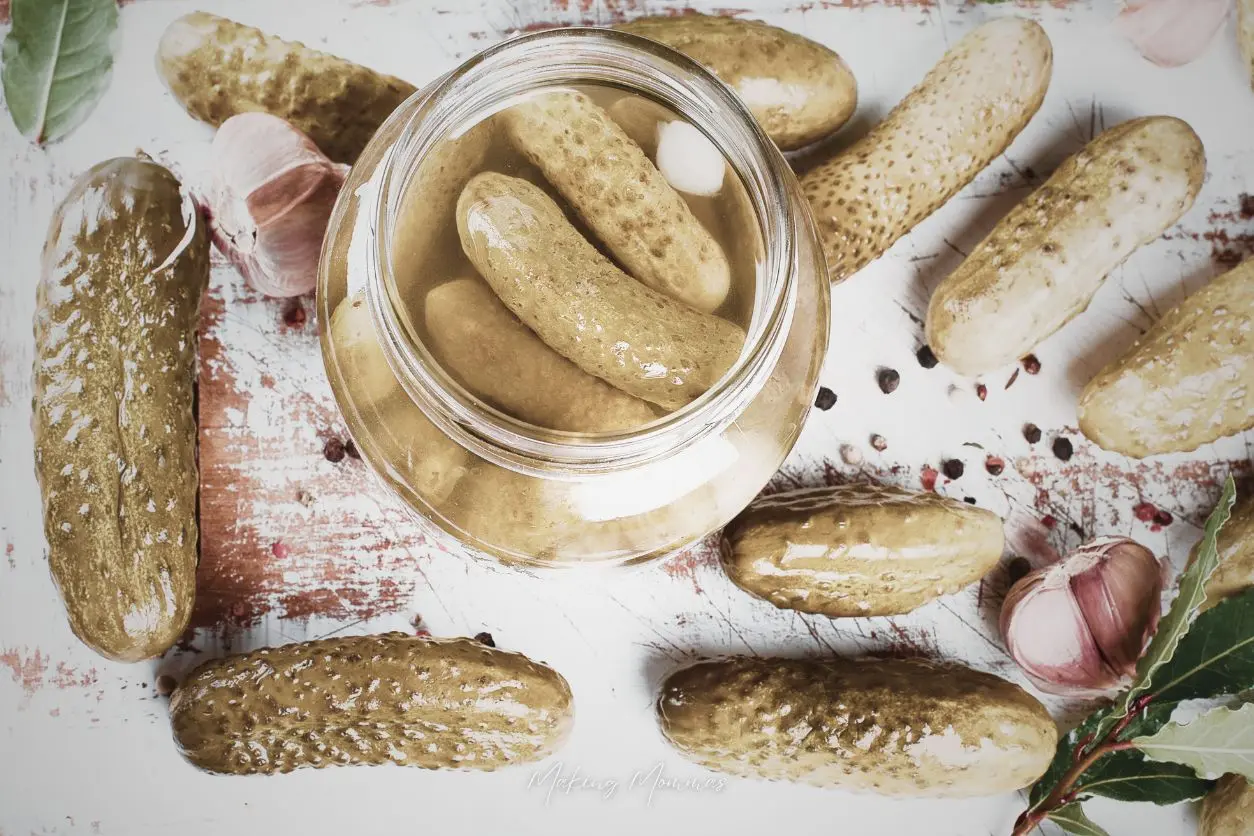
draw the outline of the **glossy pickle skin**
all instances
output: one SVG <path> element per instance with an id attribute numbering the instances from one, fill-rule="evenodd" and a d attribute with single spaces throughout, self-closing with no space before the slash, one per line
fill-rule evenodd
<path id="1" fill-rule="evenodd" d="M 75 634 L 93 650 L 113 660 L 135 661 L 160 655 L 175 643 L 188 624 L 195 595 L 195 572 L 198 559 L 196 425 L 194 412 L 195 356 L 200 300 L 209 278 L 209 248 L 206 228 L 189 195 L 169 171 L 147 159 L 117 158 L 99 164 L 81 176 L 55 211 L 44 250 L 42 274 L 36 294 L 33 420 L 36 470 L 42 496 L 50 566 Z"/>
<path id="2" fill-rule="evenodd" d="M 957 193 L 1013 141 L 1042 104 L 1052 71 L 1052 47 L 1043 29 L 1032 21 L 1006 17 L 984 24 L 958 42 L 900 104 L 862 140 L 801 176 L 800 183 L 812 210 L 833 283 L 844 281 L 887 251 L 899 239 Z"/>
<path id="3" fill-rule="evenodd" d="M 486 284 L 477 278 L 461 278 L 438 286 L 427 294 L 424 310 L 430 348 L 442 365 L 469 391 L 520 420 L 560 431 L 596 433 L 629 430 L 651 422 L 656 416 L 650 405 L 583 371 L 549 347 L 505 307 Z"/>
<path id="4" fill-rule="evenodd" d="M 713 770 L 743 777 L 791 781 L 899 797 L 969 797 L 1002 794 L 1028 786 L 1047 770 L 1057 744 L 1057 729 L 1045 709 L 1021 688 L 994 676 L 953 664 L 917 659 L 795 659 L 735 657 L 696 664 L 671 674 L 662 686 L 656 707 L 663 735 L 684 757 Z"/>
<path id="5" fill-rule="evenodd" d="M 606 112 L 581 91 L 555 91 L 532 96 L 498 115 L 513 145 L 538 169 L 621 264 L 639 283 L 708 314 L 721 306 L 730 291 L 731 271 L 724 251 L 645 153 Z"/>
<path id="6" fill-rule="evenodd" d="M 880 616 L 907 613 L 942 595 L 953 593 L 978 580 L 999 562 L 1005 542 L 1000 519 L 994 513 L 930 493 L 917 493 L 889 486 L 852 484 L 799 490 L 760 498 L 729 524 L 724 533 L 722 563 L 731 580 L 741 588 L 779 607 L 834 617 Z"/>
<path id="7" fill-rule="evenodd" d="M 457 225 L 465 254 L 503 303 L 549 346 L 587 372 L 636 397 L 673 410 L 688 404 L 714 385 L 737 360 L 744 344 L 744 332 L 731 322 L 697 310 L 649 288 L 623 272 L 598 251 L 570 224 L 559 206 L 538 187 L 524 180 L 489 171 L 475 176 L 463 191 L 457 205 Z"/>
<path id="8" fill-rule="evenodd" d="M 305 133 L 332 160 L 352 164 L 387 117 L 417 90 L 412 84 L 297 43 L 285 41 L 229 19 L 198 11 L 179 18 L 167 28 L 158 47 L 157 64 L 159 73 L 175 97 L 192 116 L 217 127 L 238 113 L 261 111 L 283 118 Z"/>
<path id="9" fill-rule="evenodd" d="M 285 773 L 300 768 L 391 763 L 431 769 L 442 768 L 489 771 L 542 759 L 564 742 L 574 719 L 570 687 L 557 672 L 518 653 L 495 649 L 469 639 L 433 639 L 390 633 L 381 635 L 317 640 L 264 649 L 208 662 L 193 670 L 170 698 L 170 713 L 176 745 L 191 763 L 204 771 L 235 775 Z"/>
<path id="10" fill-rule="evenodd" d="M 1166 313 L 1132 344 L 1126 353 L 1098 373 L 1083 390 L 1078 405 L 1079 426 L 1084 435 L 1104 449 L 1137 458 L 1166 453 L 1193 451 L 1202 445 L 1254 427 L 1254 261 L 1247 261 L 1199 290 Z"/>
<path id="11" fill-rule="evenodd" d="M 807 38 L 762 22 L 735 17 L 689 13 L 677 16 L 663 15 L 640 18 L 616 25 L 615 29 L 655 40 L 699 62 L 739 95 L 765 132 L 781 150 L 796 150 L 835 132 L 850 119 L 857 105 L 857 85 L 851 70 L 837 53 Z"/>
<path id="12" fill-rule="evenodd" d="M 1106 131 L 1061 164 L 1049 180 L 1008 213 L 953 273 L 943 280 L 931 297 L 926 320 L 927 341 L 942 363 L 964 375 L 977 376 L 1016 362 L 1086 309 L 1110 272 L 1140 247 L 1156 239 L 1192 206 L 1206 175 L 1205 149 L 1189 125 L 1174 117 L 1156 116 L 1130 120 Z"/>

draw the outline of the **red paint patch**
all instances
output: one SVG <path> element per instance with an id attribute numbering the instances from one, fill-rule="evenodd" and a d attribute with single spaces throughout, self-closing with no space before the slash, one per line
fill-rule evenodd
<path id="1" fill-rule="evenodd" d="M 59 662 L 52 682 L 57 688 L 64 689 L 76 687 L 88 687 L 95 684 L 98 680 L 98 674 L 96 669 L 92 668 L 81 674 L 64 662 Z"/>
<path id="2" fill-rule="evenodd" d="M 310 328 L 284 333 L 283 303 L 254 294 L 231 272 L 231 328 L 255 327 L 267 338 L 266 347 L 245 352 L 231 343 L 222 288 L 212 287 L 202 307 L 199 403 L 201 487 L 200 499 L 201 553 L 192 628 L 211 629 L 228 639 L 235 631 L 256 625 L 269 614 L 282 618 L 364 619 L 403 610 L 415 589 L 426 584 L 418 556 L 433 551 L 424 527 L 402 503 L 379 485 L 366 467 L 331 467 L 323 456 L 322 446 L 300 431 L 259 434 L 237 423 L 259 396 L 273 402 L 274 392 L 253 391 L 239 380 L 236 362 L 281 391 L 290 386 L 293 373 L 321 366 L 317 337 Z M 341 418 L 323 375 L 307 383 L 304 374 L 299 392 L 284 396 L 281 413 L 272 419 L 294 428 L 338 426 Z M 366 510 L 362 497 L 371 497 Z"/>
<path id="3" fill-rule="evenodd" d="M 18 650 L 7 650 L 0 654 L 0 665 L 10 669 L 13 681 L 19 684 L 27 696 L 33 695 L 42 685 L 50 660 L 37 649 L 33 655 L 23 658 Z"/>
<path id="4" fill-rule="evenodd" d="M 662 570 L 672 579 L 685 579 L 691 582 L 698 593 L 702 592 L 698 575 L 706 569 L 712 569 L 719 564 L 719 552 L 722 540 L 721 535 L 715 534 L 686 550 L 667 559 L 661 563 Z"/>

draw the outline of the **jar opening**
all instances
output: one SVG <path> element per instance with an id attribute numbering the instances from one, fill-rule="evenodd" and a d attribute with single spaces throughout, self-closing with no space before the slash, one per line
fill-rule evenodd
<path id="1" fill-rule="evenodd" d="M 366 293 L 384 352 L 406 391 L 436 425 L 480 457 L 518 471 L 573 476 L 624 469 L 674 454 L 727 427 L 762 388 L 779 358 L 796 303 L 797 252 L 794 239 L 805 220 L 798 218 L 788 195 L 786 162 L 735 94 L 697 63 L 651 40 L 612 30 L 576 27 L 522 35 L 484 51 L 433 84 L 421 97 L 383 168 L 374 208 L 375 243 Z M 397 298 L 393 244 L 402 201 L 422 162 L 439 145 L 532 92 L 577 84 L 617 87 L 654 100 L 701 128 L 722 153 L 746 191 L 761 237 L 764 257 L 757 271 L 753 309 L 740 358 L 714 386 L 688 405 L 643 426 L 619 432 L 588 434 L 552 430 L 526 423 L 489 406 L 460 386 L 404 324 Z"/>

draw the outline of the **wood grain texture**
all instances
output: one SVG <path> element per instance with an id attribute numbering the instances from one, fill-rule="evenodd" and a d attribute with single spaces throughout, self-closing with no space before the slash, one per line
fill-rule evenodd
<path id="1" fill-rule="evenodd" d="M 657 685 L 673 668 L 707 654 L 839 655 L 873 651 L 949 658 L 1021 682 L 994 631 L 1010 553 L 1023 553 L 1035 566 L 1097 534 L 1124 534 L 1182 566 L 1228 471 L 1250 480 L 1251 436 L 1137 464 L 1087 445 L 1075 428 L 1074 401 L 1084 383 L 1166 309 L 1254 248 L 1254 166 L 1245 138 L 1254 133 L 1254 101 L 1235 44 L 1222 37 L 1199 63 L 1173 71 L 1168 85 L 1111 31 L 1105 3 L 724 2 L 497 0 L 306 0 L 296 16 L 287 0 L 217 0 L 212 11 L 422 85 L 508 33 L 570 23 L 607 23 L 647 13 L 735 10 L 818 40 L 845 57 L 860 84 L 862 103 L 838 146 L 882 117 L 962 34 L 992 16 L 1024 12 L 1043 22 L 1057 49 L 1054 83 L 1040 113 L 1004 156 L 870 268 L 837 289 L 832 344 L 822 383 L 839 397 L 832 409 L 816 412 L 771 489 L 873 479 L 973 500 L 1008 520 L 1009 553 L 984 582 L 902 617 L 833 620 L 777 609 L 738 590 L 722 574 L 712 542 L 664 562 L 612 573 L 516 571 L 474 556 L 415 519 L 350 455 L 333 464 L 323 450 L 344 433 L 321 368 L 311 298 L 297 306 L 258 298 L 225 262 L 215 265 L 203 309 L 200 382 L 202 529 L 199 605 L 181 650 L 144 666 L 103 664 L 68 632 L 47 571 L 29 428 L 34 290 L 46 220 L 74 177 L 107 156 L 143 148 L 190 183 L 201 179 L 211 135 L 166 93 L 151 64 L 163 27 L 201 5 L 193 0 L 137 0 L 123 8 L 115 80 L 91 120 L 65 142 L 40 151 L 25 145 L 5 118 L 0 127 L 0 491 L 0 751 L 21 757 L 0 757 L 0 834 L 196 833 L 271 827 L 311 832 L 412 830 L 415 813 L 395 798 L 420 798 L 425 831 L 451 831 L 473 809 L 478 830 L 550 836 L 558 832 L 771 832 L 781 806 L 796 812 L 797 833 L 830 833 L 834 811 L 851 832 L 911 833 L 924 815 L 934 836 L 1006 833 L 1022 802 L 1012 795 L 940 808 L 735 780 L 719 789 L 660 740 L 651 709 Z M 383 769 L 206 784 L 175 753 L 157 675 L 180 675 L 210 656 L 288 641 L 400 629 L 449 636 L 491 632 L 498 645 L 547 661 L 569 679 L 580 714 L 561 756 L 536 770 L 475 776 Z M 1087 313 L 1038 349 L 1040 372 L 1006 368 L 984 376 L 985 400 L 964 380 L 916 362 L 928 295 L 1009 209 L 1104 126 L 1152 112 L 1176 115 L 1192 124 L 1211 152 L 1211 174 L 1193 211 L 1113 274 Z M 1118 831 L 1184 836 L 1194 827 L 1189 810 L 1138 805 L 1094 808 L 1094 819 Z M 611 799 L 593 788 L 552 789 L 576 770 L 583 779 L 620 782 Z M 889 396 L 875 385 L 880 367 L 898 369 L 902 384 Z M 1050 449 L 1060 434 L 1072 440 L 1075 454 L 1064 463 Z M 1054 715 L 1065 720 L 1084 707 L 1050 700 Z M 1043 441 L 1029 445 L 1021 432 L 1028 421 L 1042 428 Z M 950 458 L 965 463 L 961 479 L 942 475 Z M 1000 477 L 984 469 L 990 454 L 1005 461 Z M 857 465 L 841 461 L 845 443 L 863 455 Z M 883 435 L 887 449 L 872 449 L 870 435 Z M 349 793 L 358 804 L 328 803 Z"/>

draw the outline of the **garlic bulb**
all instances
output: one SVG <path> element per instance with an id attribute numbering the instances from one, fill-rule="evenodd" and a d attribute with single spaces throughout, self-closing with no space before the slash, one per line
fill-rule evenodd
<path id="1" fill-rule="evenodd" d="M 208 197 L 210 227 L 215 244 L 234 263 L 252 287 L 267 296 L 286 297 L 310 292 L 315 286 L 320 249 L 328 221 L 349 167 L 331 162 L 306 135 L 278 117 L 262 113 L 244 113 L 228 119 L 217 131 L 211 151 L 211 185 Z"/>
<path id="2" fill-rule="evenodd" d="M 1039 688 L 1049 693 L 1072 696 L 1098 696 L 1110 690 L 1135 671 L 1136 661 L 1159 623 L 1164 571 L 1153 554 L 1135 541 L 1121 537 L 1102 537 L 1079 548 L 1058 563 L 1030 573 L 1012 586 L 1002 607 L 1000 622 L 1001 632 L 1012 657 Z"/>

